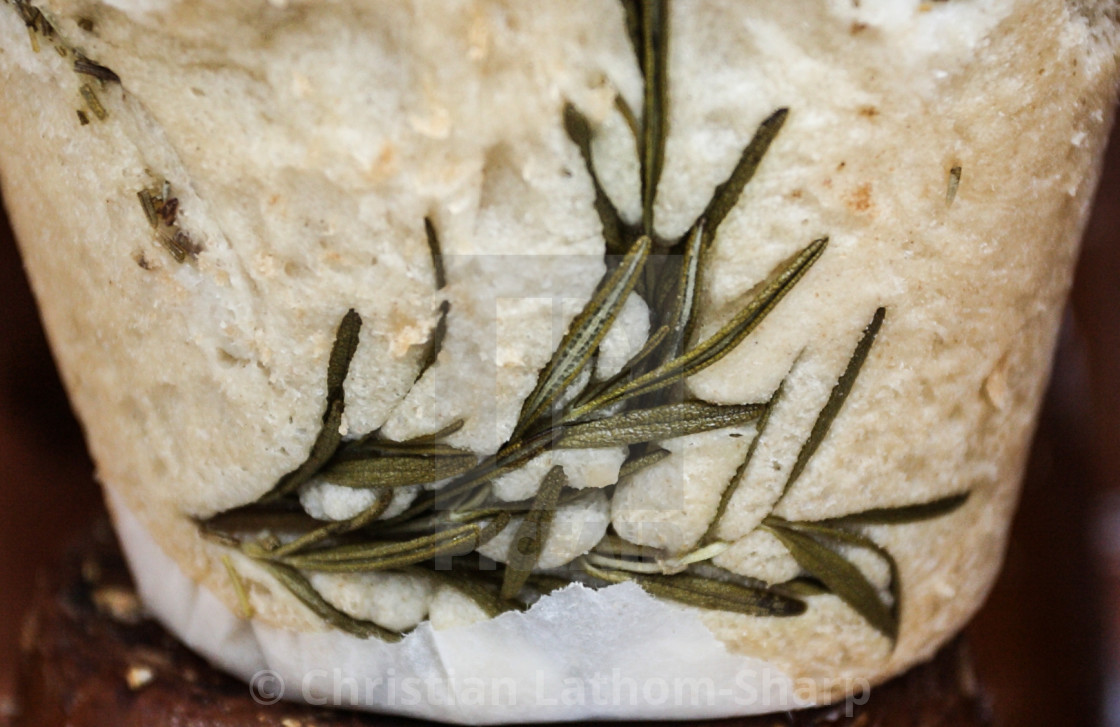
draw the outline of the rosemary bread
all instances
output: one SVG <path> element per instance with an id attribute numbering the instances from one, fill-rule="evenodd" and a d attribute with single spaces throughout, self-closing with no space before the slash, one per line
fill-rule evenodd
<path id="1" fill-rule="evenodd" d="M 833 701 L 931 656 L 977 609 L 996 573 L 1115 94 L 1120 32 L 1115 4 L 1090 0 L 1003 0 L 988 3 L 848 2 L 399 2 L 6 0 L 0 7 L 0 179 L 62 374 L 82 421 L 143 598 L 169 628 L 212 661 L 245 678 L 271 668 L 289 684 L 288 696 L 471 722 L 745 714 Z M 636 686 L 637 699 L 589 697 L 602 677 Z M 386 673 L 424 685 L 425 698 L 407 701 Z M 680 679 L 712 686 L 698 698 L 673 697 Z M 366 690 L 332 690 L 341 679 L 375 684 Z"/>

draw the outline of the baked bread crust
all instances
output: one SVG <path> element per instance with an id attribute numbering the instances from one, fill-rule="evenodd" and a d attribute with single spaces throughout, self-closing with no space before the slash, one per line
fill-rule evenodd
<path id="1" fill-rule="evenodd" d="M 365 322 L 347 386 L 347 432 L 385 431 L 398 439 L 433 431 L 461 416 L 467 424 L 447 441 L 485 455 L 502 443 L 546 358 L 555 319 L 534 297 L 587 299 L 605 266 L 592 186 L 562 125 L 562 105 L 570 101 L 596 124 L 595 150 L 605 189 L 628 220 L 638 216 L 636 165 L 615 96 L 638 108 L 641 87 L 620 8 L 612 3 L 288 3 L 52 0 L 41 5 L 59 39 L 112 71 L 121 81 L 94 82 L 46 45 L 34 53 L 16 3 L 1 6 L 0 179 L 56 356 L 104 482 L 185 574 L 234 610 L 239 601 L 221 561 L 226 550 L 200 538 L 195 519 L 255 500 L 302 461 L 315 437 L 326 392 L 322 376 L 339 316 L 354 307 Z M 832 697 L 854 678 L 882 680 L 933 654 L 978 608 L 998 569 L 1027 445 L 1111 113 L 1117 75 L 1117 20 L 1111 3 L 1011 0 L 977 6 L 911 3 L 729 3 L 713 1 L 674 8 L 670 69 L 678 79 L 656 210 L 662 235 L 685 231 L 761 120 L 779 105 L 792 111 L 761 172 L 723 223 L 700 298 L 701 336 L 728 318 L 736 301 L 811 238 L 828 234 L 829 251 L 746 343 L 688 383 L 692 395 L 721 404 L 765 401 L 791 369 L 788 396 L 719 532 L 733 546 L 714 561 L 732 571 L 754 573 L 759 522 L 769 513 L 806 521 L 971 492 L 964 507 L 941 519 L 867 531 L 897 559 L 906 603 L 894 647 L 835 596 L 815 596 L 808 616 L 778 621 L 711 611 L 700 616 L 731 652 L 763 659 Z M 721 491 L 687 469 L 680 479 L 637 478 L 615 492 L 610 519 L 621 533 L 675 551 L 696 543 Z M 843 414 L 789 496 L 781 499 L 782 479 L 867 320 L 879 305 L 891 314 Z M 324 623 L 266 577 L 250 571 L 252 605 L 259 623 L 298 631 L 322 631 Z M 178 201 L 179 255 L 156 241 L 135 194 L 169 179 Z M 443 296 L 451 302 L 446 345 L 437 364 L 415 383 Z M 448 289 L 439 295 L 422 224 L 434 219 L 450 264 Z M 736 454 L 700 442 L 704 467 L 733 471 Z M 525 275 L 524 260 L 549 258 L 548 275 Z M 946 199 L 953 168 L 962 170 L 950 205 Z"/>

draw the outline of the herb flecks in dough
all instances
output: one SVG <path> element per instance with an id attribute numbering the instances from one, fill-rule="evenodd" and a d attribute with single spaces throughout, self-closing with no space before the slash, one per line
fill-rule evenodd
<path id="1" fill-rule="evenodd" d="M 962 168 L 959 164 L 950 168 L 949 179 L 946 195 L 946 205 L 951 206 L 955 200 L 961 179 Z"/>
<path id="2" fill-rule="evenodd" d="M 108 118 L 108 114 L 95 92 L 89 84 L 82 84 L 79 89 L 80 94 L 85 101 L 88 108 L 94 115 L 97 118 L 102 121 Z"/>
<path id="3" fill-rule="evenodd" d="M 628 225 L 600 183 L 592 151 L 595 129 L 579 108 L 566 103 L 560 121 L 584 161 L 605 243 L 607 270 L 589 300 L 573 320 L 523 403 L 511 437 L 492 455 L 481 457 L 442 442 L 463 423 L 407 441 L 390 441 L 378 430 L 344 443 L 338 429 L 344 409 L 343 388 L 362 320 L 353 310 L 342 319 L 331 354 L 323 426 L 304 463 L 280 480 L 261 500 L 200 524 L 205 534 L 265 564 L 283 586 L 331 625 L 361 636 L 400 637 L 376 625 L 344 615 L 313 588 L 303 572 L 349 573 L 397 571 L 452 586 L 493 617 L 576 580 L 595 586 L 631 581 L 655 596 L 695 607 L 755 616 L 796 617 L 806 613 L 814 597 L 835 594 L 892 643 L 898 636 L 903 595 L 897 562 L 860 528 L 911 523 L 948 515 L 965 502 L 967 494 L 901 507 L 872 509 L 815 522 L 794 522 L 769 514 L 760 526 L 781 541 L 803 572 L 791 581 L 773 586 L 718 568 L 710 561 L 731 546 L 720 538 L 720 526 L 737 492 L 749 485 L 750 462 L 778 404 L 787 405 L 784 381 L 766 402 L 714 404 L 689 398 L 684 382 L 721 360 L 746 340 L 827 252 L 828 237 L 813 240 L 780 264 L 743 299 L 726 322 L 706 338 L 699 338 L 696 306 L 714 239 L 753 176 L 767 172 L 763 163 L 791 112 L 783 107 L 766 116 L 695 222 L 677 240 L 659 237 L 655 216 L 657 188 L 664 172 L 670 95 L 668 60 L 670 3 L 666 0 L 622 0 L 628 33 L 644 83 L 640 117 L 618 97 L 615 102 L 634 135 L 641 183 L 641 220 Z M 672 455 L 659 443 L 679 437 L 753 424 L 757 431 L 739 468 L 722 493 L 709 528 L 689 552 L 673 553 L 629 542 L 610 529 L 595 546 L 559 570 L 539 571 L 557 512 L 580 501 L 561 466 L 551 464 L 532 497 L 512 503 L 496 499 L 491 483 L 546 454 L 573 449 L 626 448 L 617 481 L 626 480 Z M 802 445 L 778 501 L 794 486 L 838 420 L 883 327 L 888 311 L 877 309 Z M 640 295 L 650 312 L 650 336 L 617 373 L 600 381 L 591 375 L 599 348 L 629 296 Z M 320 524 L 300 511 L 295 491 L 313 479 L 378 492 L 373 504 L 349 520 Z M 882 593 L 846 553 L 865 550 L 887 563 L 891 578 Z M 437 292 L 447 284 L 436 225 L 424 219 Z M 448 306 L 444 301 L 419 373 L 435 363 L 446 328 Z M 426 485 L 409 507 L 391 517 L 383 517 L 395 490 Z M 166 201 L 142 191 L 140 201 L 153 228 L 166 223 Z M 495 563 L 473 551 L 510 529 L 503 537 L 505 563 Z"/>
<path id="4" fill-rule="evenodd" d="M 90 59 L 66 41 L 41 10 L 26 0 L 6 0 L 9 4 L 13 4 L 26 25 L 32 50 L 37 53 L 41 50 L 40 40 L 46 42 L 62 57 L 72 56 L 74 60 L 72 69 L 80 80 L 78 91 L 85 103 L 87 110 L 100 121 L 106 120 L 109 114 L 92 86 L 85 81 L 90 78 L 95 79 L 102 88 L 107 83 L 120 83 L 120 76 L 109 68 Z M 85 111 L 78 109 L 77 114 L 81 126 L 87 126 L 90 120 Z"/>
<path id="5" fill-rule="evenodd" d="M 172 195 L 171 185 L 165 179 L 160 186 L 140 189 L 137 195 L 141 207 L 147 220 L 154 231 L 156 241 L 179 263 L 184 263 L 190 258 L 196 258 L 204 249 L 191 238 L 190 234 L 180 227 L 178 218 L 180 206 L 179 198 Z"/>
<path id="6" fill-rule="evenodd" d="M 103 82 L 107 82 L 120 83 L 120 77 L 112 70 L 104 66 L 90 60 L 80 53 L 75 52 L 74 71 L 77 73 L 91 76 Z"/>

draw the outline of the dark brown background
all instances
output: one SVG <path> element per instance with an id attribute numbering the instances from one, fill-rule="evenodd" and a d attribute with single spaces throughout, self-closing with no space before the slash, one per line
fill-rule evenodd
<path id="1" fill-rule="evenodd" d="M 992 597 L 969 631 L 980 674 L 991 694 L 1002 726 L 1103 725 L 1106 659 L 1120 632 L 1120 567 L 1109 565 L 1097 546 L 1107 495 L 1120 496 L 1120 328 L 1120 132 L 1114 142 L 1086 239 L 1049 394 L 1046 400 L 1005 569 Z M 37 573 L 58 557 L 66 541 L 99 513 L 99 496 L 80 434 L 59 384 L 5 218 L 0 211 L 0 460 L 0 721 L 10 692 L 21 618 Z"/>

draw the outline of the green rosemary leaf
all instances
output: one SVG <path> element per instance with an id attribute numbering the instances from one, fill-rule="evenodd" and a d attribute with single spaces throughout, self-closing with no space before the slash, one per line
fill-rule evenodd
<path id="1" fill-rule="evenodd" d="M 514 436 L 516 438 L 537 421 L 580 374 L 612 324 L 633 288 L 648 257 L 652 243 L 647 236 L 636 241 L 618 267 L 604 276 L 593 296 L 573 321 L 550 361 L 541 372 L 536 387 L 525 401 Z"/>
<path id="2" fill-rule="evenodd" d="M 426 577 L 436 583 L 447 586 L 472 600 L 488 617 L 493 618 L 507 611 L 518 610 L 518 605 L 509 601 L 501 599 L 494 589 L 481 582 L 470 573 L 465 573 L 450 569 L 414 567 L 405 571 L 416 575 Z"/>
<path id="3" fill-rule="evenodd" d="M 420 444 L 434 442 L 444 438 L 461 430 L 465 424 L 465 419 L 457 419 L 450 424 L 430 434 L 422 435 L 405 440 L 404 444 Z"/>
<path id="4" fill-rule="evenodd" d="M 234 547 L 239 546 L 242 541 L 255 536 L 263 532 L 300 535 L 316 530 L 322 523 L 311 517 L 296 505 L 282 501 L 269 505 L 255 503 L 231 509 L 197 522 L 203 536 Z"/>
<path id="5" fill-rule="evenodd" d="M 800 476 L 825 437 L 848 397 L 868 356 L 885 317 L 886 309 L 879 307 L 865 331 L 846 367 L 832 390 L 828 399 L 815 421 L 810 433 L 801 448 L 784 486 L 780 501 Z"/>
<path id="6" fill-rule="evenodd" d="M 294 566 L 302 568 L 307 564 L 339 563 L 371 559 L 426 549 L 448 540 L 454 540 L 466 535 L 476 536 L 481 528 L 477 524 L 471 523 L 443 529 L 422 536 L 406 540 L 366 540 L 321 548 L 300 555 L 285 556 L 284 560 Z"/>
<path id="7" fill-rule="evenodd" d="M 340 429 L 344 408 L 344 383 L 349 370 L 350 363 L 357 348 L 362 321 L 360 315 L 352 309 L 346 313 L 339 325 L 329 358 L 327 372 L 327 404 L 320 431 L 310 450 L 308 457 L 298 468 L 281 478 L 273 490 L 261 499 L 265 502 L 277 499 L 293 492 L 318 472 L 333 456 L 341 444 L 342 437 Z"/>
<path id="8" fill-rule="evenodd" d="M 488 542 L 495 537 L 508 526 L 512 519 L 512 514 L 509 512 L 500 512 L 495 514 L 493 518 L 479 530 L 476 548 Z"/>
<path id="9" fill-rule="evenodd" d="M 264 568 L 288 590 L 314 613 L 329 624 L 341 630 L 363 638 L 376 637 L 388 642 L 400 641 L 401 635 L 369 621 L 354 618 L 338 609 L 323 598 L 314 588 L 309 581 L 295 569 L 281 564 L 262 560 L 257 562 Z"/>
<path id="10" fill-rule="evenodd" d="M 618 480 L 619 482 L 669 457 L 671 453 L 667 450 L 659 448 L 655 448 L 638 456 L 627 459 L 621 467 L 619 471 Z"/>
<path id="11" fill-rule="evenodd" d="M 478 488 L 484 488 L 493 479 L 519 468 L 534 457 L 547 449 L 551 442 L 551 438 L 539 437 L 527 443 L 510 444 L 504 452 L 489 458 L 453 482 L 434 492 L 422 494 L 410 507 L 398 515 L 383 521 L 384 526 L 393 527 L 411 520 L 422 514 L 435 510 L 453 510 L 464 509 L 465 500 L 472 499 Z M 551 430 L 543 434 L 554 436 Z"/>
<path id="12" fill-rule="evenodd" d="M 801 615 L 807 610 L 806 604 L 801 600 L 763 588 L 756 588 L 682 573 L 677 575 L 654 577 L 639 577 L 638 581 L 644 588 L 654 594 L 688 604 L 708 608 L 730 611 L 750 615 L 785 617 Z"/>
<path id="13" fill-rule="evenodd" d="M 633 581 L 653 596 L 676 601 L 694 607 L 738 613 L 753 616 L 789 617 L 803 614 L 807 607 L 803 600 L 770 589 L 748 586 L 686 573 L 670 575 L 647 575 L 624 573 L 600 569 L 584 562 L 584 566 L 592 576 L 611 582 Z"/>
<path id="14" fill-rule="evenodd" d="M 645 545 L 635 544 L 616 534 L 607 533 L 594 548 L 593 552 L 616 558 L 642 558 L 646 559 L 664 556 L 666 552 L 661 549 Z"/>
<path id="15" fill-rule="evenodd" d="M 892 640 L 896 640 L 902 605 L 901 583 L 897 561 L 886 549 L 862 533 L 827 525 L 820 522 L 790 522 L 771 516 L 772 519 L 780 524 L 817 538 L 830 540 L 834 542 L 865 549 L 871 551 L 888 565 L 890 578 L 889 591 L 891 598 L 890 610 L 894 623 L 894 634 L 888 633 Z"/>
<path id="16" fill-rule="evenodd" d="M 328 361 L 327 380 L 328 398 L 341 401 L 343 397 L 344 383 L 348 373 L 350 364 L 359 343 L 359 334 L 362 323 L 361 317 L 354 309 L 350 309 L 343 318 L 337 330 L 336 337 Z"/>
<path id="17" fill-rule="evenodd" d="M 788 109 L 782 108 L 774 112 L 760 124 L 748 145 L 744 148 L 736 165 L 727 179 L 715 188 L 711 199 L 702 214 L 693 225 L 691 234 L 700 235 L 702 248 L 709 248 L 725 217 L 738 202 L 745 187 L 754 175 L 771 144 L 781 129 L 788 115 Z M 690 316 L 681 335 L 686 342 L 693 334 L 696 323 L 695 317 Z M 694 275 L 694 287 L 699 287 L 706 271 L 703 266 Z"/>
<path id="18" fill-rule="evenodd" d="M 604 554 L 594 550 L 584 556 L 583 560 L 586 567 L 592 567 L 602 569 L 610 573 L 658 575 L 667 572 L 660 561 L 643 558 L 636 558 L 627 556 L 619 557 Z"/>
<path id="19" fill-rule="evenodd" d="M 514 599 L 521 590 L 538 561 L 549 533 L 561 490 L 566 486 L 567 480 L 562 467 L 556 466 L 551 469 L 542 482 L 532 506 L 516 530 L 508 552 L 506 566 L 500 592 L 501 598 L 508 600 Z"/>
<path id="20" fill-rule="evenodd" d="M 468 451 L 438 442 L 442 439 L 460 430 L 464 425 L 464 419 L 458 419 L 447 426 L 435 432 L 422 435 L 402 441 L 382 439 L 380 431 L 375 431 L 343 446 L 336 455 L 338 459 L 348 459 L 368 457 L 370 453 L 421 456 L 456 456 L 469 454 Z"/>
<path id="21" fill-rule="evenodd" d="M 639 143 L 641 133 L 640 128 L 640 123 L 634 111 L 624 98 L 620 95 L 616 95 L 614 105 L 622 117 L 633 137 L 636 145 Z M 640 155 L 640 147 L 637 150 Z"/>
<path id="22" fill-rule="evenodd" d="M 420 366 L 418 370 L 417 379 L 423 376 L 436 361 L 441 350 L 447 327 L 447 319 L 450 309 L 450 302 L 445 300 L 440 303 L 439 309 L 440 314 L 436 325 L 425 347 Z M 424 220 L 426 236 L 432 260 L 435 286 L 437 290 L 442 290 L 446 285 L 446 277 L 439 240 L 434 225 L 428 217 Z"/>
<path id="23" fill-rule="evenodd" d="M 694 315 L 695 302 L 705 225 L 702 218 L 694 227 L 688 236 L 683 256 L 680 261 L 680 271 L 672 304 L 665 319 L 670 328 L 662 352 L 662 361 L 670 360 L 679 356 L 683 349 Z"/>
<path id="24" fill-rule="evenodd" d="M 269 555 L 275 558 L 297 553 L 313 546 L 331 537 L 360 529 L 377 520 L 388 508 L 393 498 L 393 491 L 389 488 L 382 488 L 378 491 L 375 501 L 368 507 L 358 514 L 348 519 L 329 523 L 303 535 L 272 550 Z"/>
<path id="25" fill-rule="evenodd" d="M 575 419 L 613 403 L 656 391 L 698 373 L 723 358 L 755 329 L 823 254 L 827 244 L 827 237 L 815 241 L 784 263 L 761 290 L 751 297 L 743 309 L 718 331 L 680 356 L 667 362 L 647 373 L 604 392 L 591 401 L 574 409 L 571 418 Z"/>
<path id="26" fill-rule="evenodd" d="M 446 276 L 441 248 L 437 232 L 433 223 L 430 218 L 425 217 L 424 223 L 426 238 L 428 244 L 433 266 L 433 271 L 435 286 L 437 290 L 443 289 L 446 285 Z"/>
<path id="27" fill-rule="evenodd" d="M 728 178 L 715 189 L 713 196 L 699 219 L 706 223 L 705 245 L 710 243 L 725 217 L 737 203 L 745 187 L 757 170 L 764 156 L 781 129 L 788 115 L 788 108 L 779 108 L 760 124 L 753 137 L 743 151 L 738 162 Z"/>
<path id="28" fill-rule="evenodd" d="M 460 475 L 472 469 L 479 462 L 475 454 L 461 454 L 434 456 L 388 455 L 339 460 L 320 472 L 320 476 L 326 481 L 339 486 L 355 488 L 397 487 L 424 484 Z M 440 445 L 425 445 L 430 449 Z"/>
<path id="29" fill-rule="evenodd" d="M 243 619 L 253 619 L 255 612 L 250 601 L 248 589 L 232 561 L 231 557 L 227 554 L 222 556 L 221 561 L 227 573 L 227 575 L 234 589 L 239 604 L 238 615 Z"/>
<path id="30" fill-rule="evenodd" d="M 628 227 L 622 219 L 618 211 L 603 188 L 595 167 L 591 147 L 592 134 L 589 121 L 573 104 L 567 103 L 564 109 L 564 123 L 566 132 L 573 143 L 578 147 L 586 169 L 592 181 L 595 195 L 594 206 L 600 220 L 608 254 L 619 255 L 625 253 Z"/>
<path id="31" fill-rule="evenodd" d="M 696 401 L 671 404 L 629 411 L 595 420 L 566 425 L 555 446 L 566 449 L 615 447 L 656 441 L 699 433 L 732 426 L 738 426 L 758 418 L 765 407 L 757 404 L 735 405 L 719 405 Z"/>
<path id="32" fill-rule="evenodd" d="M 833 526 L 903 524 L 927 520 L 951 513 L 963 505 L 972 493 L 966 492 L 924 503 L 890 508 L 876 508 L 843 516 L 817 521 L 821 525 Z"/>
<path id="33" fill-rule="evenodd" d="M 481 529 L 475 523 L 457 528 L 452 528 L 435 534 L 397 543 L 364 543 L 337 547 L 284 557 L 280 559 L 283 563 L 300 569 L 321 572 L 348 573 L 393 570 L 442 556 L 464 555 L 475 549 Z"/>
<path id="34" fill-rule="evenodd" d="M 469 456 L 477 460 L 477 457 L 468 451 L 435 441 L 411 440 L 400 442 L 371 438 L 349 443 L 339 450 L 335 458 L 338 462 L 367 459 L 378 456 L 389 456 L 419 458 L 455 458 Z"/>
<path id="35" fill-rule="evenodd" d="M 445 516 L 448 521 L 454 523 L 470 523 L 490 520 L 496 516 L 503 514 L 520 513 L 527 512 L 533 505 L 533 499 L 525 499 L 516 501 L 506 501 L 484 502 L 482 506 L 475 508 L 464 508 L 451 511 Z"/>
<path id="36" fill-rule="evenodd" d="M 742 482 L 762 437 L 766 430 L 772 411 L 783 395 L 786 381 L 784 378 L 766 406 L 760 417 L 755 435 L 749 446 L 746 454 L 728 485 L 722 493 L 716 512 L 705 533 L 699 541 L 702 545 L 715 541 L 718 535 L 718 530 L 730 502 Z"/>
<path id="37" fill-rule="evenodd" d="M 668 75 L 667 71 L 669 34 L 669 10 L 667 0 L 643 0 L 640 13 L 641 37 L 641 52 L 640 61 L 644 82 L 640 167 L 641 175 L 642 231 L 652 237 L 654 232 L 653 207 L 664 163 L 665 145 L 668 132 Z"/>
<path id="38" fill-rule="evenodd" d="M 898 633 L 898 618 L 894 608 L 883 602 L 876 588 L 858 568 L 840 554 L 803 530 L 803 523 L 790 523 L 770 516 L 762 525 L 783 543 L 800 566 L 812 576 L 818 579 L 834 594 L 844 601 L 873 627 L 894 641 Z"/>

